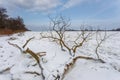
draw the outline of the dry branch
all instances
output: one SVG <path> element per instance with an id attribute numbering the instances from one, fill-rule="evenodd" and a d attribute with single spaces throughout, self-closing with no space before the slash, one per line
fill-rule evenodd
<path id="1" fill-rule="evenodd" d="M 17 48 L 22 52 L 20 53 L 27 53 L 31 55 L 36 61 L 38 65 L 41 70 L 42 79 L 45 80 L 45 75 L 44 77 L 43 70 L 44 70 L 41 64 L 40 63 L 40 57 L 47 55 L 45 53 L 47 52 L 43 52 L 43 55 L 41 52 L 37 53 L 34 52 L 28 48 L 25 50 L 25 51 L 16 44 L 15 44 L 8 42 L 9 44 Z M 29 42 L 31 40 L 35 38 L 33 37 L 29 39 L 28 39 L 24 45 L 23 46 L 24 49 L 25 47 Z"/>
<path id="2" fill-rule="evenodd" d="M 39 56 L 31 50 L 30 50 L 28 47 L 26 51 L 23 52 L 28 53 L 37 61 L 37 62 L 39 66 L 40 70 L 41 68 L 41 73 L 43 80 L 45 80 L 45 75 L 44 77 L 43 70 L 44 70 L 41 64 L 40 63 Z"/>
<path id="3" fill-rule="evenodd" d="M 24 73 L 33 74 L 38 75 L 39 77 L 40 73 L 33 71 L 35 72 L 27 71 Z"/>
<path id="4" fill-rule="evenodd" d="M 106 62 L 100 59 L 95 59 L 91 57 L 82 56 L 78 56 L 74 58 L 73 58 L 71 62 L 65 65 L 64 71 L 62 76 L 61 80 L 63 80 L 66 74 L 73 68 L 75 64 L 78 59 L 84 59 L 89 60 L 98 61 L 102 63 L 104 63 Z"/>
<path id="5" fill-rule="evenodd" d="M 24 45 L 23 46 L 24 49 L 25 47 L 31 40 L 35 38 L 36 37 L 31 37 L 33 38 L 28 39 Z"/>
<path id="6" fill-rule="evenodd" d="M 95 49 L 95 53 L 96 53 L 98 59 L 100 59 L 98 51 L 103 42 L 107 39 L 106 32 L 106 30 L 103 36 L 102 38 L 102 36 L 99 32 L 98 30 L 96 33 L 96 37 L 97 45 Z"/>
<path id="7" fill-rule="evenodd" d="M 79 34 L 75 41 L 74 40 L 75 45 L 73 45 L 72 49 L 74 54 L 75 52 L 76 54 L 76 50 L 80 47 L 83 46 L 84 43 L 93 35 L 92 32 L 90 32 L 88 33 L 83 30 L 82 29 L 81 34 Z M 80 39 L 81 37 L 82 41 L 79 41 L 79 43 L 75 42 Z"/>
<path id="8" fill-rule="evenodd" d="M 41 62 L 39 60 L 39 56 L 34 53 L 33 51 L 28 48 L 26 48 L 28 49 L 23 52 L 25 53 L 29 53 L 37 62 L 37 63 Z"/>
<path id="9" fill-rule="evenodd" d="M 2 74 L 8 71 L 10 71 L 11 67 L 10 69 L 9 67 L 5 69 L 1 71 L 0 70 L 0 74 Z"/>
<path id="10" fill-rule="evenodd" d="M 58 73 L 57 75 L 58 76 L 52 75 L 55 79 L 53 80 L 60 80 L 60 75 Z"/>
<path id="11" fill-rule="evenodd" d="M 22 54 L 23 52 L 22 48 L 21 48 L 16 44 L 15 44 L 8 42 L 8 44 L 13 46 L 19 49 Z"/>
<path id="12" fill-rule="evenodd" d="M 1 71 L 0 70 L 0 74 L 2 74 L 8 71 L 10 71 L 10 69 L 15 65 L 11 65 L 13 66 L 6 68 Z"/>
<path id="13" fill-rule="evenodd" d="M 39 52 L 35 54 L 38 55 L 40 57 L 47 55 L 46 54 L 46 52 Z"/>

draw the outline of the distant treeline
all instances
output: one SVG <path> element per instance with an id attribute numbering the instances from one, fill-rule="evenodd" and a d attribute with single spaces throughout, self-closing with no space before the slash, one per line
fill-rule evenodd
<path id="1" fill-rule="evenodd" d="M 82 30 L 86 31 L 120 31 L 120 28 L 112 29 L 108 30 L 104 29 L 87 29 L 87 28 Z M 80 31 L 83 29 L 80 30 L 76 29 L 78 30 L 74 29 L 69 29 L 66 31 Z"/>
<path id="2" fill-rule="evenodd" d="M 112 31 L 120 31 L 120 28 L 115 28 L 117 29 L 112 29 Z"/>
<path id="3" fill-rule="evenodd" d="M 7 10 L 5 8 L 1 8 L 0 6 L 0 30 L 9 30 L 14 31 L 19 30 L 20 31 L 24 31 L 28 30 L 25 26 L 25 25 L 22 18 L 19 16 L 15 18 L 13 18 L 7 15 Z"/>

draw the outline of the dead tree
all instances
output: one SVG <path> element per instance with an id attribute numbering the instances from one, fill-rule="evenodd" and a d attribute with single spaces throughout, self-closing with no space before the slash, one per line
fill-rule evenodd
<path id="1" fill-rule="evenodd" d="M 68 31 L 71 24 L 70 21 L 70 19 L 67 19 L 62 16 L 58 16 L 60 17 L 52 18 L 50 17 L 51 22 L 50 25 L 52 28 L 53 29 L 49 32 L 47 33 L 50 33 L 46 35 L 46 34 L 41 33 L 41 37 L 43 38 L 47 38 L 51 39 L 55 42 L 59 44 L 63 52 L 64 51 L 65 51 L 66 48 L 68 50 L 70 55 L 73 56 L 75 56 L 75 54 L 78 48 L 80 48 L 82 45 L 83 47 L 83 45 L 87 40 L 88 42 L 89 37 L 93 36 L 92 35 L 92 32 L 85 31 L 85 29 L 81 29 L 79 33 L 74 41 L 70 41 L 74 43 L 70 46 L 69 44 L 68 46 L 69 42 L 66 42 L 66 38 L 67 38 L 66 32 Z M 82 27 L 84 27 L 83 25 Z"/>
<path id="2" fill-rule="evenodd" d="M 27 53 L 31 55 L 36 61 L 41 71 L 41 75 L 43 80 L 45 80 L 44 71 L 43 73 L 44 68 L 42 66 L 40 62 L 40 59 L 43 55 L 44 57 L 46 52 L 43 52 L 45 54 L 41 54 L 42 52 L 36 53 L 31 50 L 28 48 L 25 50 L 24 49 L 31 40 L 35 38 L 33 37 L 29 39 L 28 39 L 25 44 L 24 44 L 22 48 L 20 47 L 16 44 L 14 44 L 9 42 L 7 43 L 19 49 L 21 53 L 27 54 Z M 29 73 L 34 73 L 37 74 L 35 72 L 31 72 Z"/>

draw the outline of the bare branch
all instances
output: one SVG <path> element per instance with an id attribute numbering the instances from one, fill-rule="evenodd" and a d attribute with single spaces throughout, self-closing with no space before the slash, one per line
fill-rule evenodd
<path id="1" fill-rule="evenodd" d="M 8 42 L 8 44 L 13 46 L 19 49 L 22 54 L 23 52 L 22 48 L 21 48 L 16 44 L 15 44 Z"/>
<path id="2" fill-rule="evenodd" d="M 72 49 L 74 54 L 75 53 L 76 53 L 77 48 L 82 47 L 80 46 L 84 46 L 83 45 L 88 38 L 92 35 L 92 32 L 90 32 L 88 33 L 83 30 L 82 32 L 81 30 L 81 34 L 79 34 L 75 41 L 74 41 L 75 45 L 73 45 Z M 76 40 L 80 39 L 81 37 L 82 39 L 81 43 L 80 40 L 78 44 L 76 41 Z M 86 35 L 85 36 L 85 34 L 86 34 Z"/>
<path id="3" fill-rule="evenodd" d="M 28 39 L 24 45 L 23 46 L 24 49 L 25 47 L 29 42 L 30 41 L 36 37 L 31 37 L 33 38 Z"/>
<path id="4" fill-rule="evenodd" d="M 24 73 L 33 74 L 38 75 L 39 77 L 40 73 L 33 71 L 35 72 L 27 71 Z"/>
<path id="5" fill-rule="evenodd" d="M 45 75 L 44 77 L 43 70 L 44 70 L 41 64 L 40 63 L 39 56 L 31 50 L 30 50 L 28 47 L 26 51 L 23 52 L 28 53 L 37 61 L 37 62 L 39 66 L 40 70 L 41 68 L 41 73 L 43 80 L 45 80 Z"/>
<path id="6" fill-rule="evenodd" d="M 96 33 L 96 37 L 97 45 L 95 49 L 95 53 L 96 53 L 98 59 L 100 59 L 98 51 L 99 48 L 102 44 L 107 38 L 106 35 L 106 30 L 103 37 L 101 35 L 98 30 Z"/>
<path id="7" fill-rule="evenodd" d="M 2 74 L 8 71 L 10 71 L 10 69 L 15 65 L 11 65 L 13 66 L 6 68 L 1 71 L 0 70 L 0 74 Z"/>
<path id="8" fill-rule="evenodd" d="M 65 76 L 74 66 L 77 60 L 82 59 L 90 60 L 97 61 L 102 62 L 100 63 L 105 63 L 103 60 L 99 59 L 95 59 L 91 57 L 82 56 L 78 56 L 74 58 L 73 58 L 71 62 L 65 65 L 64 72 L 63 72 L 61 80 L 63 80 Z"/>
<path id="9" fill-rule="evenodd" d="M 22 52 L 20 53 L 27 53 L 31 55 L 36 61 L 39 66 L 39 67 L 41 70 L 42 79 L 45 80 L 45 75 L 44 77 L 43 70 L 44 70 L 41 64 L 40 63 L 40 57 L 47 55 L 45 53 L 47 52 L 43 52 L 35 53 L 31 50 L 30 50 L 28 47 L 25 51 L 16 44 L 15 44 L 8 42 L 9 44 L 17 48 Z M 28 42 L 34 38 L 34 37 L 31 38 L 26 41 L 26 42 L 23 46 L 24 49 L 25 47 L 28 43 Z M 42 55 L 42 53 L 43 53 L 43 54 Z M 35 72 L 35 74 L 36 74 L 36 73 Z"/>

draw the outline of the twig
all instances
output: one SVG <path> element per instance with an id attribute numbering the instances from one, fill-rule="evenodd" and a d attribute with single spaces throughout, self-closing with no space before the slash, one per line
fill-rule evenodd
<path id="1" fill-rule="evenodd" d="M 1 71 L 0 70 L 0 74 L 2 74 L 8 71 L 10 71 L 10 69 L 15 65 L 12 65 L 12 66 L 5 69 Z"/>
<path id="2" fill-rule="evenodd" d="M 27 71 L 24 73 L 33 74 L 40 75 L 40 73 L 33 71 L 35 72 Z"/>

